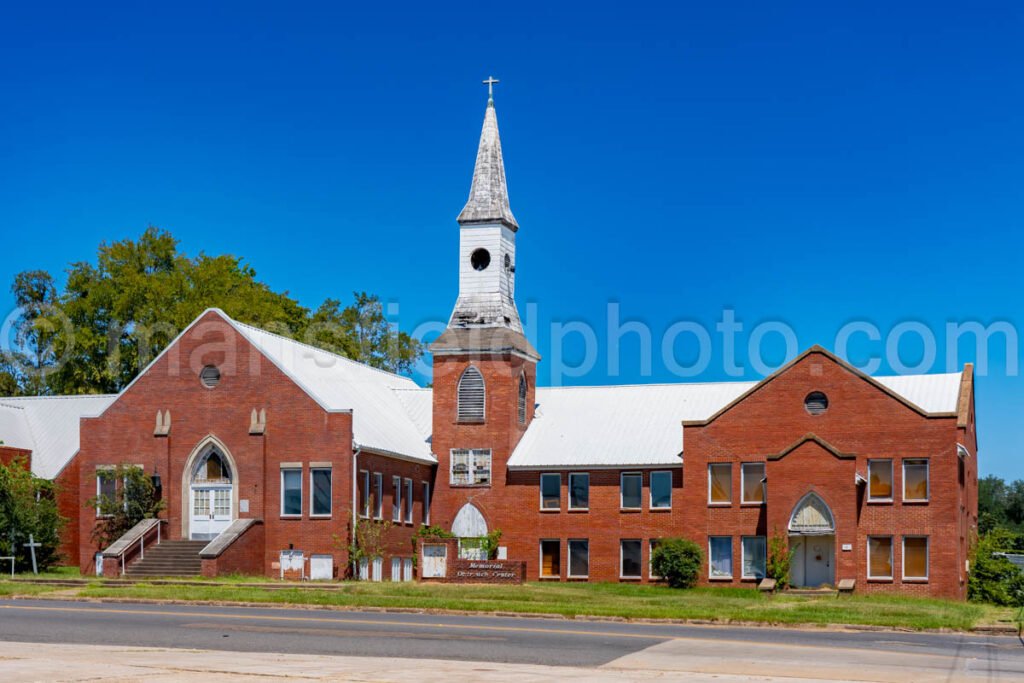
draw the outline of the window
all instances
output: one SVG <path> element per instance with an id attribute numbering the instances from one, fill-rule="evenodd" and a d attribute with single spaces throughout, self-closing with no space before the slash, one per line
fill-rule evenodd
<path id="1" fill-rule="evenodd" d="M 929 557 L 928 538 L 923 536 L 905 536 L 903 540 L 903 580 L 928 580 L 928 561 Z"/>
<path id="2" fill-rule="evenodd" d="M 766 576 L 766 537 L 760 536 L 742 537 L 742 578 L 760 580 Z"/>
<path id="3" fill-rule="evenodd" d="M 892 580 L 892 537 L 886 536 L 869 536 L 868 541 L 868 578 Z"/>
<path id="4" fill-rule="evenodd" d="M 893 498 L 893 464 L 892 460 L 869 460 L 868 465 L 868 501 L 891 501 Z"/>
<path id="5" fill-rule="evenodd" d="M 408 478 L 404 479 L 405 487 L 405 505 L 404 522 L 407 524 L 413 524 L 413 507 L 414 503 L 413 480 Z"/>
<path id="6" fill-rule="evenodd" d="M 332 513 L 332 468 L 313 468 L 310 470 L 311 482 L 311 509 L 310 514 L 313 516 L 330 516 Z"/>
<path id="7" fill-rule="evenodd" d="M 820 415 L 826 412 L 829 406 L 829 401 L 827 396 L 823 393 L 819 391 L 815 391 L 808 394 L 805 398 L 804 403 L 806 411 L 812 415 Z"/>
<path id="8" fill-rule="evenodd" d="M 96 469 L 96 493 L 99 503 L 96 508 L 96 516 L 102 516 L 105 514 L 102 510 L 109 509 L 116 501 L 116 481 L 114 469 Z"/>
<path id="9" fill-rule="evenodd" d="M 200 370 L 200 379 L 202 384 L 207 388 L 215 388 L 219 383 L 221 378 L 221 374 L 218 368 L 209 364 Z"/>
<path id="10" fill-rule="evenodd" d="M 732 538 L 728 536 L 713 536 L 709 538 L 709 575 L 711 579 L 722 578 L 732 578 Z"/>
<path id="11" fill-rule="evenodd" d="M 620 578 L 642 578 L 642 540 L 622 540 L 620 543 Z"/>
<path id="12" fill-rule="evenodd" d="M 519 380 L 518 391 L 518 419 L 520 424 L 526 423 L 527 411 L 527 383 L 525 375 L 521 375 Z"/>
<path id="13" fill-rule="evenodd" d="M 422 504 L 423 509 L 421 523 L 426 526 L 430 526 L 430 513 L 431 499 L 430 482 L 422 482 L 423 497 Z"/>
<path id="14" fill-rule="evenodd" d="M 457 418 L 459 422 L 483 422 L 485 418 L 485 385 L 483 376 L 475 366 L 469 366 L 463 373 L 459 381 L 457 391 Z"/>
<path id="15" fill-rule="evenodd" d="M 657 471 L 650 474 L 650 505 L 651 509 L 670 509 L 672 504 L 672 471 Z"/>
<path id="16" fill-rule="evenodd" d="M 382 582 L 383 566 L 383 558 L 378 556 L 373 558 L 372 565 L 372 581 L 377 582 Z"/>
<path id="17" fill-rule="evenodd" d="M 281 469 L 281 516 L 301 516 L 302 512 L 302 489 L 301 484 L 302 476 L 302 472 L 300 468 Z"/>
<path id="18" fill-rule="evenodd" d="M 589 575 L 589 540 L 568 540 L 569 562 L 569 578 L 587 578 Z"/>
<path id="19" fill-rule="evenodd" d="M 927 501 L 929 497 L 928 464 L 928 460 L 924 459 L 903 460 L 903 471 L 904 487 L 903 500 L 908 501 Z"/>
<path id="20" fill-rule="evenodd" d="M 490 485 L 491 449 L 452 449 L 451 454 L 451 484 L 455 486 L 483 486 Z"/>
<path id="21" fill-rule="evenodd" d="M 556 510 L 560 509 L 560 487 L 561 483 L 560 474 L 554 473 L 545 473 L 540 475 L 540 484 L 541 506 L 541 510 Z"/>
<path id="22" fill-rule="evenodd" d="M 382 473 L 376 472 L 374 474 L 374 517 L 379 520 L 383 518 L 383 477 Z"/>
<path id="23" fill-rule="evenodd" d="M 410 582 L 413 580 L 413 562 L 412 558 L 403 558 L 403 581 Z"/>
<path id="24" fill-rule="evenodd" d="M 731 463 L 713 463 L 708 465 L 709 479 L 709 504 L 731 504 L 731 475 L 732 467 Z"/>
<path id="25" fill-rule="evenodd" d="M 657 548 L 661 539 L 650 539 L 649 544 L 649 557 L 648 570 L 649 578 L 653 580 L 659 580 L 663 577 L 657 576 L 653 570 L 653 559 L 655 551 Z"/>
<path id="26" fill-rule="evenodd" d="M 623 509 L 640 509 L 642 505 L 641 501 L 642 491 L 642 473 L 623 473 L 620 478 L 620 507 Z"/>
<path id="27" fill-rule="evenodd" d="M 540 577 L 544 578 L 561 577 L 560 560 L 560 540 L 541 540 L 540 545 L 540 553 L 541 557 L 540 570 Z"/>
<path id="28" fill-rule="evenodd" d="M 402 481 L 401 477 L 395 476 L 393 478 L 393 501 L 392 520 L 395 522 L 402 522 Z"/>
<path id="29" fill-rule="evenodd" d="M 589 508 L 589 473 L 571 473 L 569 476 L 569 510 L 585 510 Z"/>
<path id="30" fill-rule="evenodd" d="M 742 495 L 741 502 L 746 503 L 763 504 L 765 501 L 765 496 L 763 480 L 765 479 L 765 463 L 744 463 L 741 467 L 741 483 Z"/>
<path id="31" fill-rule="evenodd" d="M 402 559 L 398 557 L 392 557 L 391 564 L 391 571 L 390 578 L 392 582 L 396 582 L 401 581 L 401 569 Z"/>
<path id="32" fill-rule="evenodd" d="M 359 495 L 359 513 L 361 517 L 368 517 L 370 508 L 370 487 L 369 472 L 362 469 L 359 473 L 360 478 Z"/>

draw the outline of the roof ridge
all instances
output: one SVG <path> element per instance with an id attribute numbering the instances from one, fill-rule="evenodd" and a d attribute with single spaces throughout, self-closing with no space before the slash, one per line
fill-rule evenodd
<path id="1" fill-rule="evenodd" d="M 672 387 L 684 386 L 687 387 L 700 386 L 733 385 L 745 383 L 755 383 L 759 380 L 733 380 L 731 381 L 722 381 L 714 382 L 710 381 L 696 382 L 664 382 L 642 383 L 618 384 L 578 385 L 544 386 L 538 386 L 537 389 L 586 389 L 619 388 L 636 388 L 659 387 L 667 386 Z"/>
<path id="2" fill-rule="evenodd" d="M 91 398 L 115 398 L 121 394 L 68 394 L 63 395 L 40 395 L 0 397 L 0 402 L 7 401 L 49 400 L 65 400 Z"/>

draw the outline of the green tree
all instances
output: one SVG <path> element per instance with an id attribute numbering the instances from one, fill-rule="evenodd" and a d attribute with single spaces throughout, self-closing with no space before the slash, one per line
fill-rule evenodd
<path id="1" fill-rule="evenodd" d="M 1009 561 L 1006 557 L 994 554 L 1000 552 L 1013 551 L 1020 540 L 1019 536 L 1005 529 L 996 528 L 980 539 L 975 548 L 972 559 L 968 585 L 968 595 L 970 600 L 1008 606 L 1024 606 L 1024 572 Z"/>
<path id="2" fill-rule="evenodd" d="M 5 356 L 5 373 L 21 381 L 20 393 L 36 395 L 46 393 L 47 385 L 46 376 L 55 366 L 54 343 L 56 331 L 52 315 L 57 307 L 57 292 L 52 276 L 44 270 L 33 270 L 17 273 L 11 289 L 19 314 L 14 323 L 14 340 L 17 346 Z"/>
<path id="3" fill-rule="evenodd" d="M 108 547 L 140 521 L 157 517 L 165 507 L 165 503 L 157 498 L 157 493 L 151 478 L 137 465 L 121 464 L 106 473 L 115 483 L 113 495 L 100 494 L 89 499 L 85 506 L 98 512 L 98 520 L 92 532 L 93 540 L 102 548 Z"/>
<path id="4" fill-rule="evenodd" d="M 667 538 L 659 541 L 652 554 L 651 565 L 652 573 L 663 578 L 672 588 L 690 588 L 696 584 L 703 562 L 703 553 L 699 545 L 690 540 L 681 538 Z"/>
<path id="5" fill-rule="evenodd" d="M 37 567 L 42 571 L 56 564 L 60 559 L 59 550 L 60 530 L 67 521 L 59 514 L 54 496 L 56 492 L 55 485 L 50 481 L 34 476 L 31 472 L 26 459 L 18 458 L 7 464 L 0 463 L 0 555 L 15 557 L 15 567 L 17 571 L 30 571 L 32 566 L 30 550 L 23 545 L 31 538 L 42 546 L 35 548 Z"/>
<path id="6" fill-rule="evenodd" d="M 327 299 L 312 315 L 303 340 L 312 345 L 323 348 L 374 367 L 397 373 L 409 372 L 424 352 L 423 344 L 406 333 L 398 330 L 386 317 L 383 306 L 378 296 L 355 291 L 352 304 L 343 309 L 339 300 Z"/>
<path id="7" fill-rule="evenodd" d="M 791 580 L 791 564 L 794 551 L 790 548 L 788 537 L 775 529 L 768 543 L 768 550 L 766 564 L 766 577 L 776 580 L 776 588 L 780 590 L 789 587 Z"/>

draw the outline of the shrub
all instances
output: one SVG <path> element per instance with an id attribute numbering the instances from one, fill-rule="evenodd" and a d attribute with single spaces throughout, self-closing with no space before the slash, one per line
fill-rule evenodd
<path id="1" fill-rule="evenodd" d="M 16 571 L 30 571 L 32 567 L 30 550 L 23 545 L 31 539 L 43 545 L 35 548 L 37 567 L 41 572 L 58 563 L 59 533 L 66 520 L 59 515 L 54 497 L 55 491 L 53 482 L 32 475 L 26 458 L 18 458 L 7 464 L 0 463 L 0 556 L 14 556 Z M 0 571 L 7 571 L 8 567 L 4 564 Z"/>
<path id="2" fill-rule="evenodd" d="M 165 502 L 158 498 L 158 493 L 150 476 L 145 474 L 142 468 L 135 465 L 122 464 L 114 468 L 109 475 L 117 482 L 114 496 L 98 495 L 89 499 L 86 503 L 87 508 L 98 510 L 101 516 L 93 530 L 92 537 L 101 548 L 107 548 L 140 521 L 157 517 L 166 506 Z"/>
<path id="3" fill-rule="evenodd" d="M 1006 606 L 1024 606 L 1024 573 L 1003 556 L 997 556 L 993 553 L 1013 549 L 1014 534 L 1004 529 L 996 528 L 987 533 L 977 544 L 973 555 L 968 585 L 968 595 L 970 600 Z"/>
<path id="4" fill-rule="evenodd" d="M 790 574 L 793 552 L 790 548 L 788 538 L 776 529 L 769 541 L 766 571 L 766 577 L 776 580 L 776 588 L 780 590 L 787 588 L 790 584 Z"/>
<path id="5" fill-rule="evenodd" d="M 672 588 L 688 588 L 695 585 L 703 563 L 703 552 L 697 544 L 687 539 L 679 538 L 670 538 L 659 541 L 652 554 L 651 567 L 652 573 L 663 578 Z"/>

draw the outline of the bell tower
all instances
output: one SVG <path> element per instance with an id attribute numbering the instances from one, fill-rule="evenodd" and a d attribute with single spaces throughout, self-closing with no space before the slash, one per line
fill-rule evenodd
<path id="1" fill-rule="evenodd" d="M 449 529 L 456 516 L 478 520 L 471 525 L 475 534 L 483 527 L 501 526 L 494 516 L 506 482 L 508 459 L 534 417 L 536 365 L 540 357 L 524 335 L 514 298 L 516 266 L 515 240 L 519 227 L 510 207 L 493 93 L 497 79 L 487 78 L 488 97 L 468 201 L 457 218 L 460 227 L 458 296 L 446 330 L 430 347 L 433 358 L 433 450 L 439 461 L 432 509 L 437 523 Z M 459 513 L 468 502 L 476 508 Z"/>

